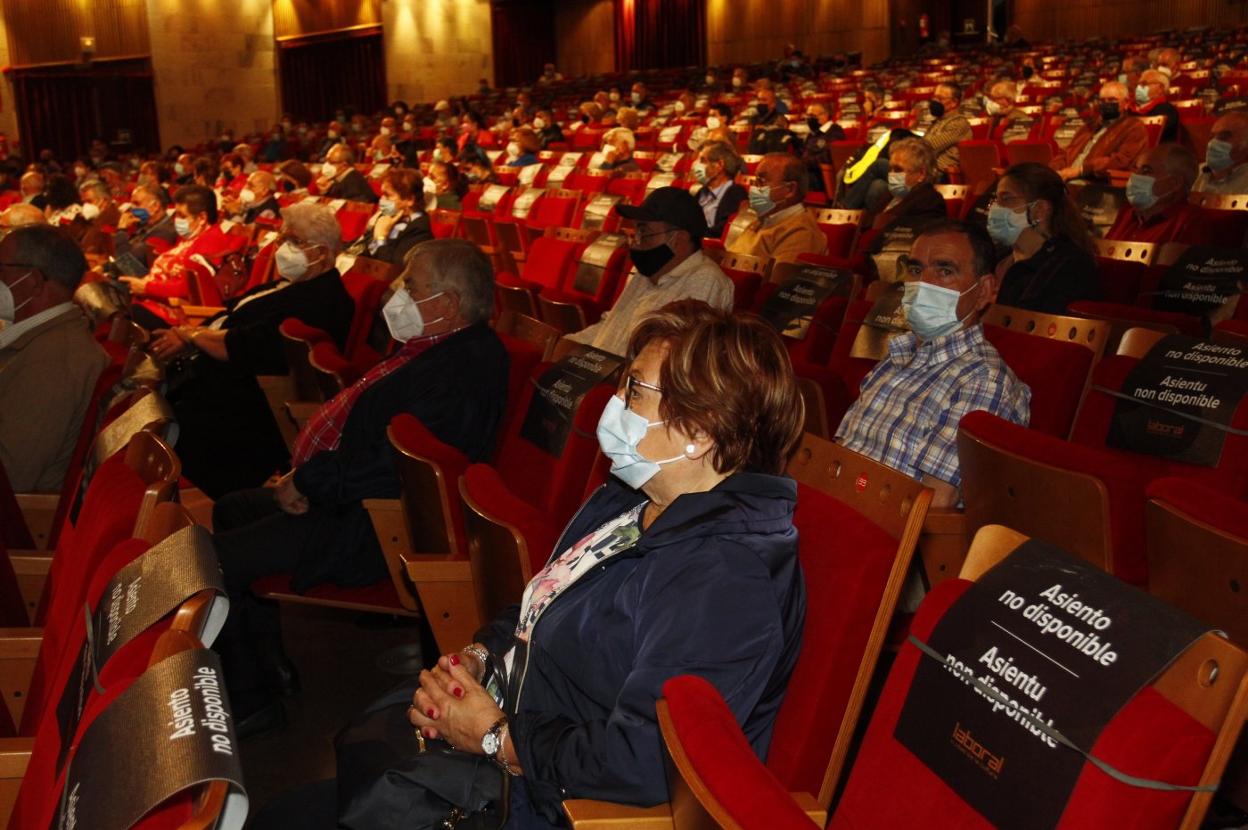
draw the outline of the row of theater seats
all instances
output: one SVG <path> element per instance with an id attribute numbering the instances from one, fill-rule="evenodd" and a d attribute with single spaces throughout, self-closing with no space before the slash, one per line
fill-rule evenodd
<path id="1" fill-rule="evenodd" d="M 427 617 L 441 645 L 459 642 L 483 620 L 518 596 L 528 578 L 541 566 L 561 526 L 606 473 L 592 438 L 597 416 L 614 387 L 603 383 L 579 401 L 566 446 L 557 458 L 538 448 L 522 435 L 524 417 L 550 363 L 542 361 L 558 332 L 509 311 L 497 323 L 513 360 L 512 401 L 499 448 L 489 464 L 473 464 L 435 439 L 415 419 L 399 416 L 388 432 L 397 452 L 404 496 L 395 502 L 374 501 L 367 504 L 392 571 L 388 584 L 355 591 L 324 587 L 298 598 L 281 577 L 262 581 L 255 587 L 275 598 L 378 611 L 396 605 Z M 926 488 L 809 432 L 789 472 L 800 482 L 797 520 L 810 607 L 802 655 L 782 712 L 767 767 L 784 792 L 804 792 L 800 808 L 817 816 L 842 777 L 849 747 L 844 743 L 857 718 L 908 561 L 921 546 L 931 517 Z M 1036 385 L 1037 412 L 1050 420 L 1047 429 L 1064 437 L 1107 334 L 1105 324 L 996 309 L 990 335 L 1005 354 L 1032 362 L 1018 370 Z M 1229 629 L 1244 604 L 1224 583 L 1215 602 L 1209 597 L 1225 573 L 1197 584 L 1188 551 L 1191 537 L 1179 533 L 1150 541 L 1150 588 L 1206 619 L 1214 607 L 1231 620 L 1213 621 Z M 1171 702 L 1147 696 L 1108 740 L 1131 740 L 1131 749 L 1158 758 L 1157 774 L 1170 780 L 1215 779 L 1225 759 L 1174 769 L 1160 757 L 1155 732 L 1138 739 L 1125 735 L 1140 718 L 1160 718 L 1196 745 L 1205 746 L 1228 724 L 1220 721 L 1206 730 Z M 1163 504 L 1174 493 L 1190 493 L 1190 480 L 1146 481 L 1159 475 L 1180 476 L 1189 471 L 1174 466 L 1140 475 L 1142 510 L 1167 512 L 1188 534 L 1201 532 L 1208 510 L 1185 516 L 1194 503 L 1216 510 L 1234 503 L 1233 517 L 1244 517 L 1242 503 L 1193 496 Z M 664 808 L 634 813 L 606 805 L 569 802 L 568 815 L 588 828 L 607 814 L 639 823 L 670 821 Z M 1130 816 L 1147 815 L 1162 826 L 1189 807 L 1186 798 L 1173 795 L 1131 807 Z M 1110 815 L 1128 800 L 1127 790 L 1114 790 L 1087 801 L 1088 816 Z M 997 462 L 982 465 L 967 454 L 968 524 L 978 527 L 972 504 L 987 502 L 969 483 L 978 468 L 999 469 Z M 1185 574 L 1190 582 L 1171 597 L 1164 569 Z M 1029 511 L 1025 489 L 1012 483 L 996 487 Z M 891 681 L 885 700 L 898 707 L 907 680 Z M 1041 502 L 1035 524 L 1061 524 L 1067 517 L 1047 514 Z M 1239 561 L 1248 546 L 1244 518 L 1237 518 Z M 933 584 L 942 580 L 933 560 L 920 560 Z M 1080 501 L 1085 493 L 1057 486 L 1052 491 Z M 1217 652 L 1218 644 L 1208 646 L 1234 666 L 1238 649 Z M 885 747 L 873 775 L 899 751 Z M 1243 672 L 1232 672 L 1224 680 L 1235 689 Z M 963 564 L 960 557 L 945 575 L 954 576 Z M 1114 560 L 1103 559 L 1097 564 L 1116 571 Z M 1088 552 L 1071 546 L 1076 553 L 1097 562 Z M 1060 440 L 1033 429 L 1026 434 Z M 914 625 L 931 625 L 930 613 Z"/>
<path id="2" fill-rule="evenodd" d="M 0 468 L 0 688 L 5 704 L 0 714 L 0 822 L 11 828 L 43 828 L 100 816 L 104 791 L 117 813 L 108 819 L 138 828 L 203 827 L 240 825 L 246 805 L 232 724 L 219 726 L 217 745 L 228 749 L 228 776 L 186 781 L 195 754 L 182 755 L 183 767 L 158 768 L 172 741 L 161 729 L 116 728 L 117 711 L 165 725 L 172 718 L 168 698 L 153 699 L 150 689 L 170 684 L 189 690 L 201 672 L 220 678 L 220 665 L 208 648 L 224 618 L 224 594 L 209 537 L 178 499 L 184 486 L 178 458 L 168 442 L 176 431 L 171 410 L 156 390 L 161 376 L 142 351 L 147 334 L 123 319 L 97 332 L 113 359 L 98 382 L 61 494 L 14 494 Z M 157 570 L 191 572 L 196 554 L 214 576 L 163 589 Z M 121 619 L 133 613 L 138 621 L 128 626 Z"/>

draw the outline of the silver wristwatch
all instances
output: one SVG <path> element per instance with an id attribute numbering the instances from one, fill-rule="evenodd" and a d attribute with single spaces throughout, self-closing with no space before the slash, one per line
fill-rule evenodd
<path id="1" fill-rule="evenodd" d="M 489 665 L 489 652 L 483 647 L 476 643 L 472 643 L 459 650 L 463 653 L 472 655 L 480 661 L 483 670 L 488 669 Z"/>
<path id="2" fill-rule="evenodd" d="M 503 745 L 503 731 L 507 724 L 507 719 L 505 714 L 489 728 L 483 736 L 481 745 L 484 755 L 496 762 Z"/>

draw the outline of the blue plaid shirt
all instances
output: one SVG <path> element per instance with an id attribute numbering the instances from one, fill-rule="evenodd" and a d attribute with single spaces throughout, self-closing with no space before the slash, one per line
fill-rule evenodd
<path id="1" fill-rule="evenodd" d="M 926 474 L 960 488 L 961 480 L 956 438 L 960 419 L 967 413 L 981 409 L 1024 426 L 1029 422 L 1030 389 L 1017 378 L 983 336 L 982 325 L 975 325 L 929 341 L 922 341 L 910 332 L 890 340 L 887 355 L 863 380 L 860 396 L 840 424 L 835 438 L 846 447 L 920 480 Z"/>

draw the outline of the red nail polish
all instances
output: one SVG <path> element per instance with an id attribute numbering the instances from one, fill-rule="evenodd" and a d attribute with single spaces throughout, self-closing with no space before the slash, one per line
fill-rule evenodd
<path id="1" fill-rule="evenodd" d="M 456 698 L 462 699 L 464 695 L 464 690 L 461 688 L 456 688 L 452 690 Z"/>
<path id="2" fill-rule="evenodd" d="M 448 659 L 451 665 L 456 666 L 460 665 L 460 660 L 457 654 L 451 654 Z"/>
<path id="3" fill-rule="evenodd" d="M 432 719 L 435 717 L 435 711 L 431 708 L 425 710 L 426 716 Z"/>

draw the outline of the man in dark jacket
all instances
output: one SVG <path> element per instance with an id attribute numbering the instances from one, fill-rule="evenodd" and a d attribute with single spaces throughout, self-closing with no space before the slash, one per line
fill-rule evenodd
<path id="1" fill-rule="evenodd" d="M 400 489 L 386 427 L 400 413 L 412 413 L 439 439 L 476 461 L 486 458 L 493 448 L 505 405 L 508 376 L 507 352 L 488 324 L 493 308 L 494 279 L 489 260 L 477 247 L 464 240 L 435 240 L 414 248 L 403 274 L 405 287 L 388 302 L 384 315 L 393 337 L 404 344 L 399 350 L 325 405 L 308 421 L 297 440 L 293 472 L 281 479 L 275 489 L 243 490 L 218 501 L 214 510 L 215 541 L 231 600 L 231 613 L 217 646 L 226 668 L 240 736 L 279 726 L 285 715 L 274 694 L 295 686 L 293 667 L 282 653 L 277 608 L 250 595 L 249 586 L 261 576 L 293 570 L 292 586 L 300 592 L 327 581 L 346 586 L 368 585 L 387 576 L 386 567 L 362 499 L 399 497 Z"/>
<path id="2" fill-rule="evenodd" d="M 344 144 L 339 144 L 331 148 L 321 169 L 317 183 L 319 191 L 328 198 L 364 202 L 376 204 L 378 197 L 362 174 L 352 166 L 352 151 Z"/>
<path id="3" fill-rule="evenodd" d="M 341 350 L 345 342 L 354 314 L 354 303 L 333 263 L 340 247 L 340 229 L 332 211 L 324 205 L 304 203 L 285 208 L 286 237 L 275 257 L 279 281 L 257 287 L 227 302 L 227 310 L 200 327 L 181 326 L 158 331 L 150 349 L 161 360 L 182 356 L 170 369 L 169 398 L 179 422 L 178 452 L 185 477 L 214 499 L 236 490 L 262 485 L 272 474 L 289 466 L 289 455 L 256 376 L 288 374 L 279 325 L 292 317 L 326 332 Z"/>
<path id="4" fill-rule="evenodd" d="M 747 190 L 735 181 L 743 166 L 743 161 L 732 146 L 726 142 L 712 141 L 702 145 L 697 159 L 691 167 L 692 174 L 701 186 L 696 195 L 699 207 L 703 210 L 708 227 L 706 238 L 720 238 L 729 219 L 737 213 L 748 198 Z"/>
<path id="5" fill-rule="evenodd" d="M 118 229 L 114 235 L 114 256 L 119 259 L 128 252 L 146 268 L 150 268 L 156 257 L 178 244 L 178 238 L 172 215 L 168 212 L 157 189 L 147 185 L 137 185 L 132 193 L 130 208 L 122 214 L 118 222 Z"/>

